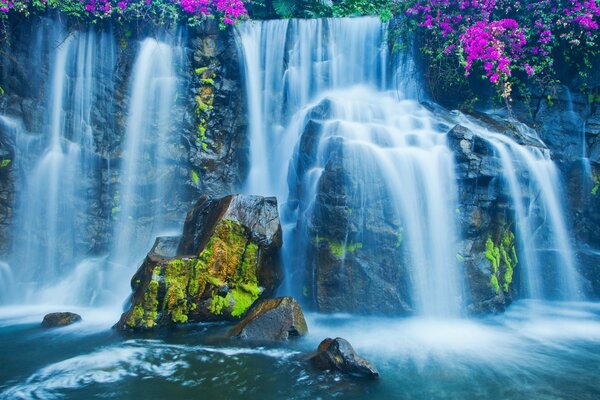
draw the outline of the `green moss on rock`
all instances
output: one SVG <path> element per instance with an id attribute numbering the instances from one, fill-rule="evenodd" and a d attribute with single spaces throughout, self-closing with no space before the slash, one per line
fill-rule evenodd
<path id="1" fill-rule="evenodd" d="M 485 257 L 490 261 L 492 269 L 490 279 L 490 283 L 496 294 L 500 294 L 500 287 L 506 293 L 510 293 L 510 287 L 512 283 L 515 269 L 518 263 L 518 260 L 515 245 L 515 237 L 513 232 L 508 228 L 503 230 L 502 236 L 498 244 L 494 243 L 491 236 L 487 239 L 486 244 Z"/>

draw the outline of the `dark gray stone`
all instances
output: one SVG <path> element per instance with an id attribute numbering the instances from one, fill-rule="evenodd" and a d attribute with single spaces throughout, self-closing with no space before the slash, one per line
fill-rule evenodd
<path id="1" fill-rule="evenodd" d="M 59 312 L 55 313 L 50 313 L 45 316 L 41 325 L 45 328 L 50 328 L 66 326 L 79 322 L 82 320 L 81 316 L 77 314 L 69 312 Z"/>
<path id="2" fill-rule="evenodd" d="M 379 378 L 379 371 L 367 360 L 357 354 L 350 343 L 344 339 L 339 337 L 335 339 L 328 338 L 322 341 L 315 353 L 309 356 L 309 360 L 318 368 L 324 370 L 337 370 L 354 376 L 370 378 Z"/>
<path id="3" fill-rule="evenodd" d="M 292 337 L 305 336 L 308 332 L 307 325 L 300 305 L 291 297 L 282 297 L 284 298 L 267 299 L 258 304 L 250 313 L 247 317 L 234 327 L 230 333 L 231 336 L 237 337 L 245 340 L 260 341 L 270 341 L 285 340 Z"/>

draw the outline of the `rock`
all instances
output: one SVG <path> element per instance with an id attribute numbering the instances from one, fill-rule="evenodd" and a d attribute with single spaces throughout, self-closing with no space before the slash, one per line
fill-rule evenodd
<path id="1" fill-rule="evenodd" d="M 156 257 L 169 258 L 176 257 L 179 244 L 181 240 L 181 236 L 174 236 L 170 237 L 157 237 L 155 243 L 149 253 Z"/>
<path id="2" fill-rule="evenodd" d="M 49 328 L 60 327 L 70 325 L 81 321 L 82 319 L 80 315 L 74 313 L 68 312 L 59 312 L 55 313 L 46 314 L 41 325 L 45 328 Z"/>
<path id="3" fill-rule="evenodd" d="M 297 301 L 290 297 L 282 297 L 284 298 L 269 299 L 265 300 L 256 306 L 246 318 L 234 327 L 230 334 L 245 340 L 285 340 L 291 337 L 296 337 L 305 335 L 308 331 L 307 325 L 301 308 Z"/>
<path id="4" fill-rule="evenodd" d="M 182 323 L 233 320 L 240 320 L 258 299 L 269 296 L 280 283 L 282 274 L 279 259 L 279 250 L 282 245 L 280 224 L 276 199 L 254 196 L 237 195 L 216 199 L 203 196 L 188 214 L 178 251 L 172 256 L 176 238 L 159 238 L 141 266 L 132 279 L 133 294 L 130 309 L 123 314 L 116 327 L 122 330 L 145 330 Z"/>
<path id="5" fill-rule="evenodd" d="M 342 338 L 331 339 L 327 338 L 321 342 L 316 352 L 309 356 L 309 360 L 318 368 L 324 370 L 331 369 L 335 369 L 347 374 L 363 377 L 374 378 L 379 378 L 379 373 L 375 367 L 367 360 L 357 354 L 350 343 Z"/>
<path id="6" fill-rule="evenodd" d="M 326 313 L 343 312 L 366 314 L 405 315 L 412 311 L 410 295 L 408 266 L 406 262 L 406 249 L 402 242 L 403 226 L 389 205 L 389 197 L 382 174 L 374 170 L 362 175 L 364 165 L 342 138 L 335 135 L 329 139 L 326 129 L 331 129 L 331 124 L 324 124 L 321 119 L 329 119 L 333 114 L 333 102 L 327 99 L 321 102 L 308 112 L 310 117 L 299 140 L 298 156 L 291 162 L 289 207 L 303 218 L 298 219 L 293 238 L 288 244 L 295 258 L 289 265 L 299 267 L 291 270 L 291 279 L 296 282 L 303 282 L 301 292 L 294 293 L 295 297 L 303 296 L 305 302 Z M 315 169 L 323 170 L 313 188 L 306 185 Z"/>

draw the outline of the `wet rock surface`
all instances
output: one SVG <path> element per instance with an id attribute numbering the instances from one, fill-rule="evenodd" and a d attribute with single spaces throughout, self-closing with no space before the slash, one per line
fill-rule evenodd
<path id="1" fill-rule="evenodd" d="M 300 215 L 307 215 L 299 219 L 294 232 L 298 235 L 289 246 L 299 246 L 290 253 L 298 258 L 291 263 L 299 267 L 292 272 L 294 281 L 304 281 L 304 291 L 297 294 L 321 312 L 348 312 L 360 314 L 373 313 L 391 315 L 402 315 L 412 312 L 405 249 L 402 242 L 403 229 L 399 220 L 394 217 L 387 202 L 389 198 L 383 178 L 376 175 L 362 176 L 356 173 L 357 168 L 355 155 L 346 153 L 343 138 L 339 137 L 333 138 L 327 142 L 326 160 L 313 199 L 306 196 L 304 183 L 317 162 L 317 151 L 326 119 L 331 116 L 331 100 L 325 99 L 308 114 L 310 118 L 300 139 L 298 157 L 293 164 L 293 168 L 290 205 L 297 207 Z"/>
<path id="2" fill-rule="evenodd" d="M 292 297 L 282 297 L 284 298 L 267 299 L 261 302 L 252 310 L 248 316 L 234 327 L 230 333 L 230 335 L 241 339 L 255 341 L 271 341 L 284 340 L 295 337 L 303 336 L 308 333 L 308 328 L 300 305 Z"/>
<path id="3" fill-rule="evenodd" d="M 5 254 L 9 249 L 11 240 L 10 229 L 13 214 L 14 192 L 15 194 L 13 167 L 14 167 L 14 148 L 12 140 L 8 134 L 8 128 L 0 120 L 0 255 Z"/>
<path id="4" fill-rule="evenodd" d="M 281 246 L 281 232 L 276 199 L 239 195 L 215 199 L 203 195 L 188 215 L 176 255 L 171 258 L 176 238 L 159 238 L 144 262 L 132 279 L 133 295 L 130 308 L 121 318 L 116 327 L 122 330 L 144 330 L 190 322 L 240 320 L 259 298 L 266 298 L 280 284 L 282 275 L 278 252 Z"/>
<path id="5" fill-rule="evenodd" d="M 322 370 L 337 370 L 343 373 L 359 377 L 372 378 L 379 378 L 379 371 L 367 360 L 357 354 L 352 346 L 347 340 L 339 337 L 335 339 L 327 338 L 321 342 L 316 352 L 308 357 L 311 363 L 316 367 Z"/>
<path id="6" fill-rule="evenodd" d="M 79 322 L 82 320 L 81 316 L 77 314 L 69 312 L 58 312 L 56 313 L 52 313 L 45 315 L 43 320 L 41 326 L 45 328 L 52 328 L 66 326 Z"/>

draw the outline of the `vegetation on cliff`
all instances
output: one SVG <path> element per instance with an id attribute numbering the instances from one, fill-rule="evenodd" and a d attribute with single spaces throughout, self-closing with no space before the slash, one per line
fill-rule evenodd
<path id="1" fill-rule="evenodd" d="M 593 67 L 593 60 L 599 53 L 599 29 L 600 8 L 595 0 L 514 1 L 510 0 L 408 0 L 396 2 L 395 14 L 406 16 L 406 23 L 399 25 L 404 33 L 415 31 L 419 33 L 420 47 L 427 58 L 429 86 L 438 100 L 449 95 L 462 97 L 465 101 L 471 89 L 481 81 L 479 77 L 490 82 L 500 96 L 508 100 L 516 87 L 523 91 L 525 83 L 533 82 L 542 92 L 558 83 L 559 76 L 586 76 Z"/>

